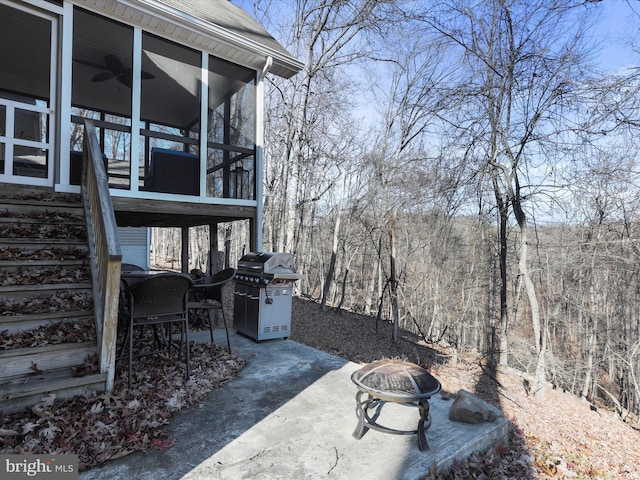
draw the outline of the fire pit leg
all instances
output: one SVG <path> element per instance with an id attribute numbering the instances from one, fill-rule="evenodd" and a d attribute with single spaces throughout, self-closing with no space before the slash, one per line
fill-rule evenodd
<path id="1" fill-rule="evenodd" d="M 357 439 L 361 439 L 368 429 L 365 425 L 365 413 L 362 404 L 361 399 L 363 392 L 359 390 L 356 395 L 356 413 L 358 421 L 357 427 L 353 433 L 353 437 Z"/>
<path id="2" fill-rule="evenodd" d="M 426 430 L 430 427 L 431 423 L 431 418 L 429 412 L 429 405 L 428 400 L 420 400 L 418 405 L 420 414 L 420 418 L 417 432 L 419 451 L 425 451 L 429 450 L 429 446 L 426 437 Z"/>

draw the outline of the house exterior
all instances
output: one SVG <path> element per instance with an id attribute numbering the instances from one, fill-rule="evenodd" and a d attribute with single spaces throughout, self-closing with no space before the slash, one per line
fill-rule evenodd
<path id="1" fill-rule="evenodd" d="M 113 387 L 120 262 L 141 255 L 148 244 L 147 227 L 182 227 L 184 236 L 189 227 L 241 220 L 251 224 L 251 250 L 261 250 L 263 123 L 263 86 L 266 72 L 289 79 L 303 66 L 243 10 L 227 0 L 0 0 L 0 189 L 30 187 L 64 193 L 81 193 L 87 218 L 100 373 L 106 376 L 106 391 Z M 189 254 L 183 242 L 183 259 Z"/>
<path id="2" fill-rule="evenodd" d="M 251 219 L 253 248 L 260 248 L 262 133 L 263 78 L 266 72 L 287 78 L 295 74 L 303 66 L 244 11 L 227 0 L 0 0 L 0 183 L 42 186 L 61 192 L 79 192 L 82 159 L 83 119 L 92 118 L 97 129 L 118 227 L 163 226 L 185 227 L 241 219 Z"/>

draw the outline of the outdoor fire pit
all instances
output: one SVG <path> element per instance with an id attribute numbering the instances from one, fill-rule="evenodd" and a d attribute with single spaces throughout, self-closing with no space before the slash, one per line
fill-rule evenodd
<path id="1" fill-rule="evenodd" d="M 439 381 L 418 365 L 406 361 L 382 360 L 368 364 L 351 375 L 351 379 L 358 389 L 356 397 L 358 424 L 353 434 L 356 439 L 362 438 L 369 428 L 385 433 L 405 435 L 417 434 L 419 450 L 424 451 L 429 449 L 426 437 L 426 430 L 431 426 L 431 418 L 429 412 L 429 398 L 441 390 L 441 386 Z M 416 430 L 401 430 L 390 428 L 380 425 L 377 421 L 383 405 L 388 402 L 392 402 L 419 408 L 420 419 Z M 373 416 L 369 414 L 369 409 L 376 409 Z M 362 398 L 365 393 L 366 397 Z"/>

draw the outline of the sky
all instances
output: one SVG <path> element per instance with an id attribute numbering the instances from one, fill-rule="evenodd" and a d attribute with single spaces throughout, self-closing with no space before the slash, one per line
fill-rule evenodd
<path id="1" fill-rule="evenodd" d="M 640 32 L 640 0 L 603 0 L 601 5 L 603 10 L 600 24 L 597 27 L 597 34 L 602 40 L 602 49 L 599 55 L 601 69 L 606 71 L 614 72 L 627 67 L 640 64 L 640 53 L 634 52 L 627 43 L 630 36 L 634 35 L 637 39 Z"/>
<path id="2" fill-rule="evenodd" d="M 593 52 L 595 61 L 601 73 L 627 73 L 630 67 L 640 68 L 640 0 L 582 0 L 586 2 L 593 2 L 594 12 L 599 11 L 597 22 L 594 26 L 593 40 L 598 50 Z M 270 13 L 277 9 L 280 14 L 285 16 L 294 5 L 294 0 L 270 0 Z M 358 117 L 361 110 L 363 123 L 370 119 L 374 121 L 376 115 L 371 113 L 372 102 L 363 102 L 363 109 L 357 108 L 354 114 Z M 233 0 L 234 3 L 246 9 L 251 15 L 253 6 L 255 0 Z M 538 212 L 536 218 L 540 221 L 554 221 L 553 212 L 549 212 L 550 218 L 542 219 L 543 212 Z M 271 31 L 273 27 L 266 26 L 277 40 L 281 34 L 286 35 L 286 32 Z M 630 44 L 632 38 L 638 46 L 635 52 Z"/>
<path id="3" fill-rule="evenodd" d="M 634 35 L 640 44 L 640 0 L 591 0 L 599 3 L 602 9 L 602 15 L 599 23 L 596 27 L 596 36 L 602 49 L 598 56 L 600 65 L 603 70 L 612 73 L 631 66 L 640 65 L 640 53 L 632 50 L 628 44 L 629 36 Z M 271 0 L 270 8 L 282 9 L 293 8 L 293 0 Z M 252 8 L 255 0 L 232 0 L 235 4 L 253 14 Z M 278 39 L 278 32 L 270 32 L 274 37 Z"/>

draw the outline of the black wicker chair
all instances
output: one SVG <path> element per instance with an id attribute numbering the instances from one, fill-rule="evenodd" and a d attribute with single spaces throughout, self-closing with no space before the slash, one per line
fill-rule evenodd
<path id="1" fill-rule="evenodd" d="M 128 271 L 142 271 L 145 270 L 141 267 L 137 265 L 128 263 L 122 263 L 121 266 L 121 271 L 125 272 Z"/>
<path id="2" fill-rule="evenodd" d="M 128 357 L 128 381 L 130 386 L 131 382 L 133 363 L 133 358 L 164 353 L 171 354 L 173 344 L 171 327 L 176 323 L 180 326 L 180 351 L 185 344 L 186 374 L 188 380 L 190 373 L 189 341 L 188 336 L 189 331 L 188 312 L 187 304 L 189 291 L 193 286 L 193 280 L 187 275 L 176 273 L 167 272 L 155 274 L 136 283 L 125 289 L 129 309 L 126 313 L 128 320 L 128 328 L 122 349 L 123 355 Z M 134 329 L 139 327 L 143 329 L 148 326 L 152 326 L 155 338 L 155 349 L 149 338 L 142 335 L 139 344 L 146 344 L 146 349 L 141 348 L 134 354 Z M 129 353 L 124 354 L 126 346 Z"/>
<path id="3" fill-rule="evenodd" d="M 214 345 L 214 337 L 213 332 L 215 323 L 212 319 L 211 315 L 212 311 L 221 311 L 226 334 L 227 345 L 229 353 L 231 353 L 229 331 L 223 305 L 222 293 L 224 285 L 235 279 L 236 270 L 232 268 L 228 268 L 218 272 L 211 276 L 197 279 L 192 292 L 192 300 L 188 302 L 188 306 L 189 310 L 206 310 L 206 322 L 210 331 L 211 344 Z"/>

